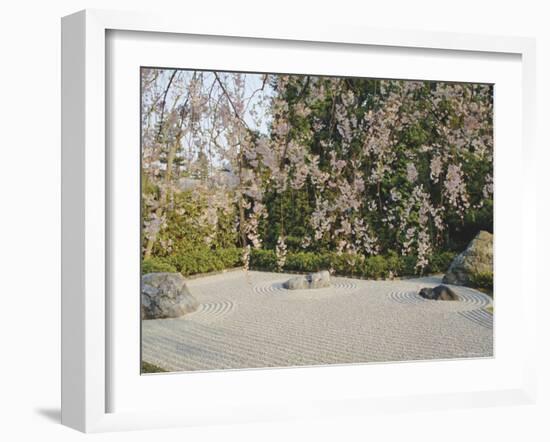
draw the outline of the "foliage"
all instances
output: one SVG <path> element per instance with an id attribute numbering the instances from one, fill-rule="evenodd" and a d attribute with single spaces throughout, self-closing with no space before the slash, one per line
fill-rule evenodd
<path id="1" fill-rule="evenodd" d="M 270 271 L 277 271 L 277 259 L 276 254 L 274 250 L 255 249 L 251 251 L 250 258 L 250 269 L 256 269 Z M 287 263 L 291 262 L 290 258 Z M 291 253 L 290 257 L 294 256 Z"/>
<path id="2" fill-rule="evenodd" d="M 456 253 L 448 251 L 443 251 L 443 252 L 432 255 L 429 260 L 429 264 L 427 269 L 426 269 L 428 273 L 445 273 L 448 269 L 452 261 L 455 257 Z"/>
<path id="3" fill-rule="evenodd" d="M 215 192 L 208 189 L 196 189 L 196 191 L 174 191 L 171 195 L 171 208 L 164 214 L 162 226 L 157 235 L 157 240 L 152 249 L 152 256 L 169 256 L 181 254 L 198 249 L 213 248 L 230 248 L 235 246 L 237 236 L 234 227 L 235 210 L 229 201 L 230 197 L 223 192 Z"/>
<path id="4" fill-rule="evenodd" d="M 429 257 L 434 249 L 461 247 L 482 227 L 492 231 L 492 90 L 490 86 L 389 80 L 351 79 L 303 76 L 283 76 L 272 81 L 277 94 L 273 107 L 285 109 L 277 114 L 279 125 L 283 119 L 287 129 L 283 140 L 277 130 L 271 134 L 273 150 L 281 152 L 283 161 L 277 169 L 270 166 L 272 178 L 278 184 L 269 188 L 265 198 L 268 214 L 262 225 L 267 244 L 272 246 L 275 237 L 285 234 L 304 237 L 303 248 L 307 250 L 330 251 L 376 255 L 395 250 L 404 255 L 415 255 L 417 268 L 424 269 L 429 265 Z"/>
<path id="5" fill-rule="evenodd" d="M 365 257 L 361 255 L 341 254 L 334 252 L 323 252 L 319 253 L 298 251 L 300 252 L 288 252 L 286 259 L 286 263 L 281 271 L 287 271 L 301 273 L 313 272 L 330 269 L 336 274 L 344 276 L 353 276 L 374 279 L 403 276 L 411 276 L 418 273 L 418 269 L 415 265 L 417 259 L 413 256 L 401 256 L 394 252 L 383 255 Z M 280 271 L 277 262 L 276 252 L 272 250 L 259 249 L 251 251 L 250 268 L 260 270 L 276 272 Z M 425 271 L 431 273 L 444 272 L 454 257 L 454 253 L 446 252 L 432 253 Z"/>
<path id="6" fill-rule="evenodd" d="M 142 68 L 142 238 L 144 259 L 164 258 L 184 274 L 201 273 L 238 265 L 267 268 L 275 270 L 307 271 L 329 267 L 338 273 L 376 277 L 444 271 L 454 250 L 463 248 L 480 229 L 493 231 L 493 86 L 476 84 L 291 75 L 253 74 Z"/>
<path id="7" fill-rule="evenodd" d="M 234 247 L 225 249 L 205 249 L 205 248 L 181 252 L 172 256 L 170 260 L 173 265 L 182 275 L 187 276 L 195 274 L 213 272 L 235 267 L 242 265 L 242 250 Z"/>
<path id="8" fill-rule="evenodd" d="M 165 272 L 172 273 L 177 272 L 176 267 L 170 263 L 168 259 L 164 258 L 154 257 L 146 258 L 142 259 L 141 272 L 142 274 L 153 273 L 160 273 Z"/>
<path id="9" fill-rule="evenodd" d="M 493 272 L 480 272 L 476 273 L 472 276 L 471 286 L 491 292 L 493 291 Z"/>
<path id="10" fill-rule="evenodd" d="M 299 251 L 301 252 L 292 252 L 288 254 L 286 263 L 285 270 L 302 273 L 318 271 L 331 268 L 331 256 L 326 253 L 316 253 Z"/>

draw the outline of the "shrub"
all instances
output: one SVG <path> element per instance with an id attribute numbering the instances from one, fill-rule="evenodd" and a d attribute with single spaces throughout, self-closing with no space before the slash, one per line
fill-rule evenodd
<path id="1" fill-rule="evenodd" d="M 388 273 L 391 272 L 393 276 L 397 276 L 402 274 L 404 265 L 403 262 L 403 257 L 399 255 L 394 251 L 389 251 L 386 257 Z"/>
<path id="2" fill-rule="evenodd" d="M 242 253 L 240 249 L 236 248 L 229 248 L 225 249 L 197 249 L 179 253 L 170 258 L 171 262 L 177 269 L 181 273 L 185 276 L 201 273 L 206 273 L 234 267 L 241 265 L 241 257 Z"/>
<path id="3" fill-rule="evenodd" d="M 327 260 L 330 268 L 337 274 L 342 275 L 361 275 L 363 272 L 363 265 L 365 260 L 364 256 L 355 254 L 349 254 L 327 253 Z"/>
<path id="4" fill-rule="evenodd" d="M 284 270 L 293 272 L 306 273 L 329 269 L 332 269 L 334 273 L 339 275 L 356 276 L 374 279 L 386 278 L 392 276 L 412 276 L 418 274 L 416 266 L 416 257 L 412 255 L 408 256 L 398 255 L 395 251 L 391 251 L 386 255 L 381 255 L 366 257 L 362 255 L 340 254 L 333 252 L 318 253 L 299 251 L 301 252 L 291 252 L 287 254 Z M 277 271 L 277 264 L 276 255 L 273 250 L 259 249 L 251 251 L 250 268 L 267 271 Z M 434 253 L 430 258 L 429 264 L 423 273 L 437 273 L 446 271 L 455 254 L 451 252 Z"/>
<path id="5" fill-rule="evenodd" d="M 177 272 L 176 267 L 169 262 L 166 258 L 150 257 L 142 260 L 141 270 L 141 274 L 166 272 L 173 273 Z"/>
<path id="6" fill-rule="evenodd" d="M 412 255 L 409 255 L 405 256 L 401 256 L 400 259 L 401 263 L 400 266 L 400 271 L 399 275 L 406 276 L 411 275 L 415 275 L 417 274 L 417 270 L 416 265 L 417 260 L 416 256 Z"/>
<path id="7" fill-rule="evenodd" d="M 402 256 L 391 250 L 387 255 L 381 255 L 365 257 L 363 255 L 339 254 L 332 252 L 317 253 L 300 251 L 295 253 L 291 251 L 287 255 L 283 270 L 292 272 L 307 273 L 330 269 L 336 274 L 344 276 L 355 276 L 373 279 L 386 278 L 392 276 L 412 276 L 418 274 L 415 256 Z M 155 257 L 144 259 L 142 265 L 142 273 L 161 272 L 174 272 L 178 271 L 185 276 L 222 270 L 242 265 L 242 249 L 235 247 L 231 248 L 211 249 L 204 248 L 181 252 L 169 258 Z M 277 272 L 277 258 L 274 250 L 264 249 L 252 249 L 250 257 L 250 269 Z M 438 273 L 446 271 L 454 256 L 454 252 L 437 252 L 431 256 L 425 273 Z M 479 274 L 475 283 L 480 288 L 492 289 L 492 273 L 489 275 Z"/>
<path id="8" fill-rule="evenodd" d="M 326 254 L 319 254 L 308 252 L 297 252 L 293 253 L 291 252 L 287 254 L 285 266 L 285 270 L 307 273 L 305 272 L 315 272 L 321 270 L 330 268 L 330 255 Z"/>
<path id="9" fill-rule="evenodd" d="M 446 251 L 442 251 L 444 252 L 435 253 L 430 257 L 428 266 L 427 271 L 431 273 L 442 273 L 446 272 L 455 256 L 455 252 Z"/>
<path id="10" fill-rule="evenodd" d="M 210 250 L 204 249 L 198 249 L 193 251 L 181 252 L 172 257 L 172 261 L 179 271 L 186 276 L 198 273 L 205 273 L 217 270 L 222 265 L 217 258 Z"/>
<path id="11" fill-rule="evenodd" d="M 363 276 L 373 279 L 377 279 L 382 278 L 389 276 L 389 272 L 388 259 L 380 255 L 368 257 L 365 261 Z"/>
<path id="12" fill-rule="evenodd" d="M 257 269 L 269 271 L 277 271 L 277 259 L 275 251 L 271 250 L 257 249 L 252 249 L 250 256 L 250 268 Z"/>
<path id="13" fill-rule="evenodd" d="M 287 236 L 285 239 L 286 247 L 287 245 L 288 250 L 300 250 L 302 241 L 302 239 L 298 237 L 292 236 Z"/>
<path id="14" fill-rule="evenodd" d="M 237 240 L 237 231 L 235 227 L 235 207 L 218 207 L 216 211 L 216 223 L 205 222 L 204 217 L 211 206 L 212 193 L 216 189 L 208 189 L 203 192 L 187 191 L 176 191 L 171 194 L 171 209 L 166 211 L 166 219 L 162 229 L 158 233 L 158 237 L 153 248 L 153 256 L 171 256 L 185 253 L 198 249 L 207 251 L 228 248 L 236 248 Z M 143 189 L 143 194 L 156 199 L 160 197 L 160 190 L 144 178 Z M 143 220 L 150 220 L 152 215 L 151 208 L 144 204 L 143 209 Z M 211 238 L 211 243 L 206 244 L 205 238 Z M 147 240 L 144 236 L 144 246 Z"/>
<path id="15" fill-rule="evenodd" d="M 493 287 L 493 272 L 481 272 L 473 275 L 472 280 L 472 285 L 477 288 L 491 291 L 492 293 Z"/>
<path id="16" fill-rule="evenodd" d="M 242 265 L 242 249 L 234 247 L 234 248 L 215 249 L 215 253 L 219 258 L 223 264 L 224 268 L 230 268 L 237 267 Z"/>
<path id="17" fill-rule="evenodd" d="M 388 265 L 384 257 L 378 256 L 366 258 L 361 255 L 357 255 L 330 253 L 296 252 L 289 252 L 286 259 L 284 270 L 303 273 L 316 272 L 321 270 L 332 269 L 336 274 L 354 276 L 361 276 L 377 278 L 388 276 Z M 260 270 L 277 271 L 276 258 L 275 252 L 271 250 L 253 250 L 251 254 L 251 260 L 250 264 L 251 268 Z"/>

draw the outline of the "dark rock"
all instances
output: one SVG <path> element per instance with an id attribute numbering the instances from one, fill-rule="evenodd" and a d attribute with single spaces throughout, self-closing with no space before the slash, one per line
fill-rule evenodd
<path id="1" fill-rule="evenodd" d="M 199 304 L 189 291 L 181 274 L 177 273 L 151 273 L 142 276 L 141 293 L 141 319 L 173 318 L 179 317 L 192 312 L 198 308 Z"/>
<path id="2" fill-rule="evenodd" d="M 464 252 L 455 257 L 445 275 L 442 282 L 449 284 L 469 286 L 475 286 L 476 275 L 483 274 L 493 274 L 493 235 L 485 231 L 480 231 L 476 237 L 472 240 Z"/>
<path id="3" fill-rule="evenodd" d="M 419 293 L 420 296 L 426 299 L 432 300 L 455 301 L 460 299 L 453 290 L 448 287 L 444 285 L 440 285 L 434 288 L 422 288 Z"/>

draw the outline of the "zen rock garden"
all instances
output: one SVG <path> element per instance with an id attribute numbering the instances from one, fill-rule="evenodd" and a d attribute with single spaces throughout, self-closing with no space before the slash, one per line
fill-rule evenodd
<path id="1" fill-rule="evenodd" d="M 141 319 L 152 319 L 177 318 L 196 311 L 200 304 L 191 293 L 186 284 L 184 277 L 179 273 L 150 273 L 142 276 L 141 301 Z M 457 286 L 475 286 L 476 275 L 484 272 L 492 274 L 493 268 L 493 235 L 485 231 L 480 231 L 478 235 L 471 241 L 465 251 L 456 256 L 442 280 L 443 284 L 433 287 L 424 287 L 418 292 L 419 296 L 427 300 L 446 301 L 456 301 L 461 300 L 453 289 L 444 284 L 451 284 Z M 331 287 L 331 274 L 326 270 L 303 275 L 294 276 L 283 282 L 282 287 L 287 290 L 311 290 Z"/>
<path id="2" fill-rule="evenodd" d="M 493 330 L 492 299 L 487 295 L 464 285 L 476 283 L 475 272 L 480 268 L 492 271 L 491 235 L 481 231 L 464 251 L 455 258 L 446 274 L 391 280 L 368 280 L 332 275 L 326 270 L 301 275 L 251 270 L 206 275 L 186 280 L 180 273 L 149 273 L 142 276 L 141 306 L 143 359 L 164 370 L 175 371 L 311 365 L 335 361 L 343 363 L 438 359 L 468 357 L 488 357 L 493 355 Z"/>
<path id="3" fill-rule="evenodd" d="M 456 256 L 445 274 L 394 280 L 366 280 L 332 275 L 326 270 L 300 275 L 252 270 L 206 275 L 186 280 L 180 273 L 162 272 L 143 274 L 141 288 L 142 352 L 144 360 L 163 370 L 174 371 L 313 365 L 336 361 L 340 363 L 375 362 L 473 357 L 489 357 L 493 355 L 493 323 L 492 298 L 474 288 L 480 271 L 492 272 L 492 235 L 482 231 L 469 244 L 464 251 Z"/>

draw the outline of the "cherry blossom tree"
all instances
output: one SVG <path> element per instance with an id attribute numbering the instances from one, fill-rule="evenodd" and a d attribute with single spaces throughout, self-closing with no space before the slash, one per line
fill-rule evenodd
<path id="1" fill-rule="evenodd" d="M 452 246 L 453 237 L 469 226 L 492 225 L 492 198 L 493 186 L 492 85 L 296 75 L 255 74 L 159 69 L 142 69 L 142 158 L 143 252 L 145 257 L 188 247 L 225 247 L 229 245 L 241 248 L 245 268 L 253 249 L 267 248 L 275 251 L 279 270 L 283 269 L 290 251 L 333 252 L 356 259 L 392 252 L 415 257 L 417 270 L 422 273 L 434 251 Z"/>

